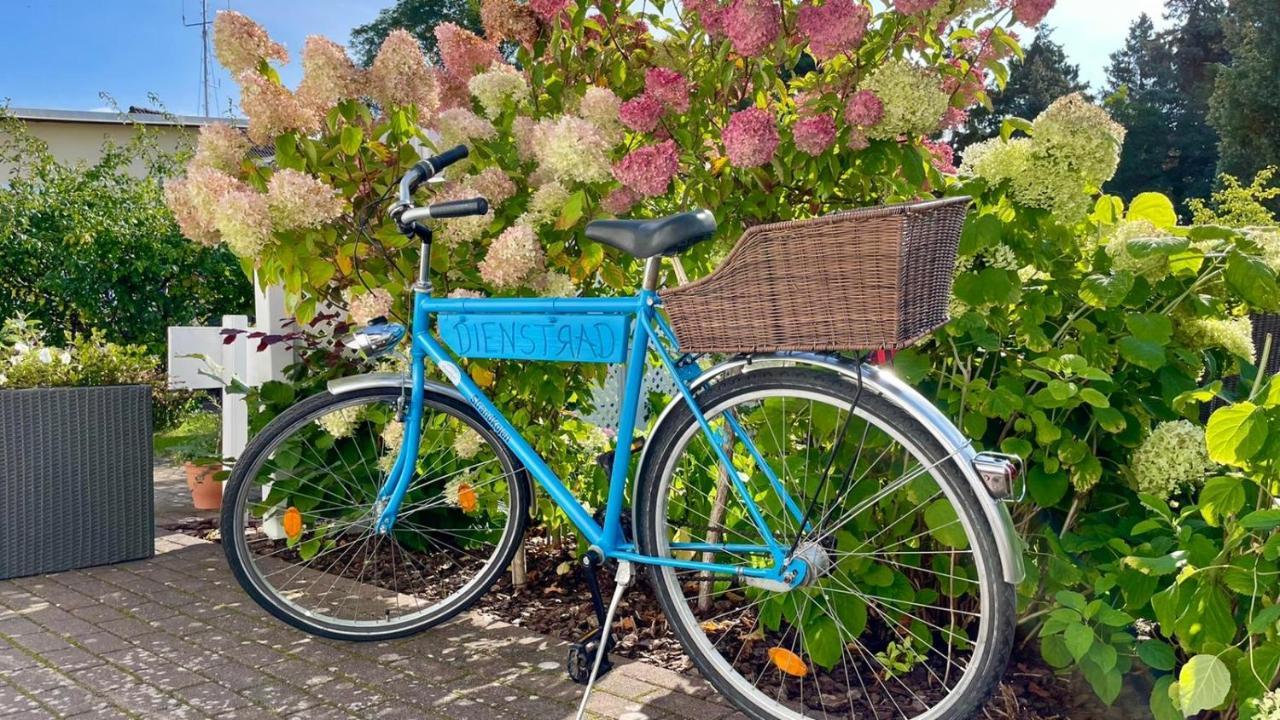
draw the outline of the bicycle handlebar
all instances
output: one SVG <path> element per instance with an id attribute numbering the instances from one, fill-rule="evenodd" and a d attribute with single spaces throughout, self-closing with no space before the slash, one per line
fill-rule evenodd
<path id="1" fill-rule="evenodd" d="M 444 219 L 483 215 L 488 212 L 489 208 L 488 202 L 483 196 L 469 199 L 448 201 L 433 204 L 423 207 L 410 208 L 401 213 L 399 220 L 402 224 L 409 224 L 422 219 Z"/>
<path id="2" fill-rule="evenodd" d="M 412 195 L 419 185 L 458 161 L 465 158 L 469 155 L 469 150 L 464 144 L 456 147 L 417 163 L 405 174 L 400 183 L 399 190 L 399 202 L 394 212 L 412 205 Z"/>

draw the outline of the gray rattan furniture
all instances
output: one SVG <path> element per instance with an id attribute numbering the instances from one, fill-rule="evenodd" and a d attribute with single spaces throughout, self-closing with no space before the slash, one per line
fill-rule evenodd
<path id="1" fill-rule="evenodd" d="M 151 557 L 154 544 L 152 477 L 152 445 L 151 388 L 142 385 L 134 386 L 0 390 L 0 579 Z"/>

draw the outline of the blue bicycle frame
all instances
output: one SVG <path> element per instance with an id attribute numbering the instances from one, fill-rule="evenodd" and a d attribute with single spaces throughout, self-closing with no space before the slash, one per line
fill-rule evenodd
<path id="1" fill-rule="evenodd" d="M 805 561 L 788 557 L 789 545 L 778 542 L 747 485 L 747 478 L 737 470 L 719 432 L 712 427 L 695 400 L 683 368 L 677 365 L 678 341 L 659 309 L 662 302 L 655 289 L 659 258 L 649 258 L 644 288 L 634 297 L 600 298 L 454 299 L 432 297 L 430 282 L 423 276 L 415 288 L 411 337 L 411 381 L 406 433 L 400 455 L 379 494 L 383 507 L 378 524 L 379 532 L 391 532 L 415 471 L 424 405 L 426 360 L 434 363 L 496 433 L 601 557 L 778 582 L 794 587 L 804 581 Z M 520 323 L 579 322 L 590 317 L 623 331 L 626 363 L 625 386 L 603 524 L 598 524 L 560 479 L 433 334 L 431 319 L 439 316 L 466 319 L 500 318 L 507 323 L 515 323 L 512 337 L 524 328 Z M 672 377 L 683 402 L 687 403 L 764 543 L 758 544 L 671 543 L 671 549 L 695 553 L 719 551 L 770 557 L 771 564 L 754 567 L 645 555 L 622 536 L 621 522 L 643 380 L 650 349 Z M 745 431 L 728 412 L 726 423 L 792 516 L 803 524 L 803 513 Z M 559 359 L 543 352 L 543 359 Z"/>

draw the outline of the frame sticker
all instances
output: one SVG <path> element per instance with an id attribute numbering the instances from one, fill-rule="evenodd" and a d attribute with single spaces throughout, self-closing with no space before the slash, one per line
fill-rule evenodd
<path id="1" fill-rule="evenodd" d="M 460 357 L 594 363 L 624 363 L 628 344 L 629 316 L 598 314 L 551 314 L 441 313 L 437 315 L 439 336 Z"/>

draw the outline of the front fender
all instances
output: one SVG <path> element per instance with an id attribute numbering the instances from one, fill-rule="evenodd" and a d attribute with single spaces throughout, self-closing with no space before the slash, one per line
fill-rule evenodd
<path id="1" fill-rule="evenodd" d="M 992 530 L 1000 556 L 1003 576 L 1006 581 L 1016 585 L 1024 579 L 1025 573 L 1021 544 L 1006 505 L 992 496 L 973 465 L 977 453 L 970 442 L 940 410 L 889 370 L 868 365 L 858 365 L 834 356 L 804 353 L 780 353 L 731 359 L 706 371 L 690 385 L 694 389 L 732 375 L 766 367 L 807 366 L 837 373 L 857 380 L 860 371 L 864 392 L 872 392 L 900 408 L 927 429 L 954 462 L 970 485 Z M 676 398 L 659 415 L 655 428 L 682 401 Z M 637 468 L 643 468 L 649 448 L 647 444 L 641 454 Z"/>

